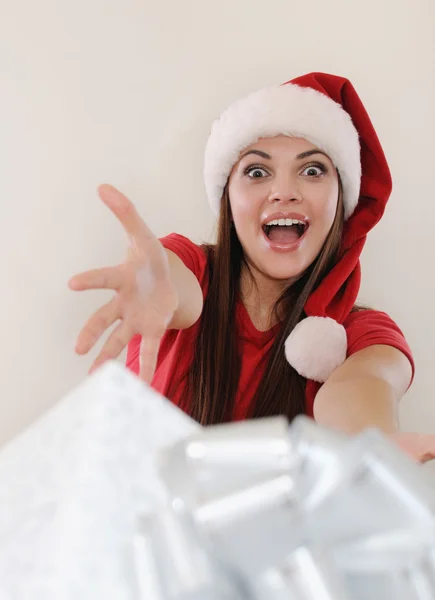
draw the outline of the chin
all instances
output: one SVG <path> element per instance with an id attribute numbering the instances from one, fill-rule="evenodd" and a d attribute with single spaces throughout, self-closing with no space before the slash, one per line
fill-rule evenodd
<path id="1" fill-rule="evenodd" d="M 263 246 L 261 250 L 251 254 L 249 262 L 259 271 L 267 277 L 273 280 L 283 282 L 289 280 L 289 284 L 300 278 L 316 258 L 316 254 L 312 248 L 300 247 L 292 251 L 277 251 Z M 248 245 L 241 244 L 244 250 L 245 256 L 250 256 L 246 250 Z"/>
<path id="2" fill-rule="evenodd" d="M 281 270 L 276 269 L 272 270 L 268 270 L 264 273 L 271 279 L 278 281 L 283 281 L 281 282 L 287 281 L 291 284 L 298 280 L 303 274 L 305 270 Z"/>
<path id="3" fill-rule="evenodd" d="M 287 264 L 276 264 L 276 260 L 274 265 L 270 264 L 269 260 L 267 264 L 261 264 L 261 270 L 268 278 L 278 281 L 285 281 L 290 280 L 290 284 L 301 277 L 309 266 L 309 264 L 299 264 L 291 265 L 287 259 Z M 283 263 L 285 261 L 278 261 Z"/>

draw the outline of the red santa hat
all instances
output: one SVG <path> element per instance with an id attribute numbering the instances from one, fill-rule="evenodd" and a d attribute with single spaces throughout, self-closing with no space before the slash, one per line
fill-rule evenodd
<path id="1" fill-rule="evenodd" d="M 207 195 L 212 208 L 218 213 L 223 192 L 233 165 L 238 161 L 241 151 L 261 138 L 282 134 L 306 139 L 328 154 L 338 171 L 342 182 L 345 223 L 338 261 L 307 300 L 304 311 L 307 316 L 295 328 L 285 343 L 285 351 L 288 362 L 303 376 L 316 382 L 324 382 L 335 369 L 347 358 L 347 338 L 343 324 L 355 304 L 360 286 L 360 256 L 367 234 L 381 218 L 392 187 L 390 172 L 378 138 L 366 110 L 351 83 L 345 78 L 323 73 L 310 73 L 279 86 L 266 88 L 253 93 L 231 105 L 213 125 L 205 153 L 204 176 Z"/>

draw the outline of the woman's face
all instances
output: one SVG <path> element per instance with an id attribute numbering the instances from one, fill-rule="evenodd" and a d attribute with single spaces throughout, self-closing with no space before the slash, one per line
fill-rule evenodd
<path id="1" fill-rule="evenodd" d="M 251 268 L 274 280 L 296 280 L 313 262 L 319 253 L 333 224 L 337 208 L 339 185 L 337 172 L 331 160 L 312 144 L 304 139 L 281 135 L 276 137 L 262 139 L 245 149 L 231 172 L 229 180 L 229 196 L 234 225 L 246 258 Z"/>

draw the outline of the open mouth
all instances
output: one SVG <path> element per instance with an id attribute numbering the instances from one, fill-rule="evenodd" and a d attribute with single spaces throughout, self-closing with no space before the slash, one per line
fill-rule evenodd
<path id="1" fill-rule="evenodd" d="M 263 226 L 263 230 L 267 238 L 276 243 L 281 244 L 290 244 L 295 242 L 301 238 L 305 234 L 309 227 L 310 223 L 294 219 L 280 219 L 271 221 L 264 225 Z"/>

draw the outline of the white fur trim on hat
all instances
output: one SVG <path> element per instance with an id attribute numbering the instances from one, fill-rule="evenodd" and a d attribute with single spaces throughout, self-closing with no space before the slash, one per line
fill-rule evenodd
<path id="1" fill-rule="evenodd" d="M 296 326 L 285 342 L 285 353 L 287 360 L 299 374 L 308 379 L 323 383 L 327 380 L 334 370 L 345 361 L 347 353 L 347 337 L 345 327 L 329 317 L 307 317 Z"/>
<path id="2" fill-rule="evenodd" d="M 223 191 L 232 168 L 245 148 L 262 138 L 273 137 L 282 134 L 294 137 L 304 138 L 326 153 L 339 171 L 343 187 L 343 197 L 346 219 L 352 214 L 358 202 L 361 176 L 360 147 L 358 133 L 348 113 L 337 103 L 327 96 L 313 89 L 289 83 L 284 85 L 261 89 L 234 103 L 214 122 L 205 150 L 204 175 L 206 189 L 209 201 L 213 210 L 218 214 Z"/>

